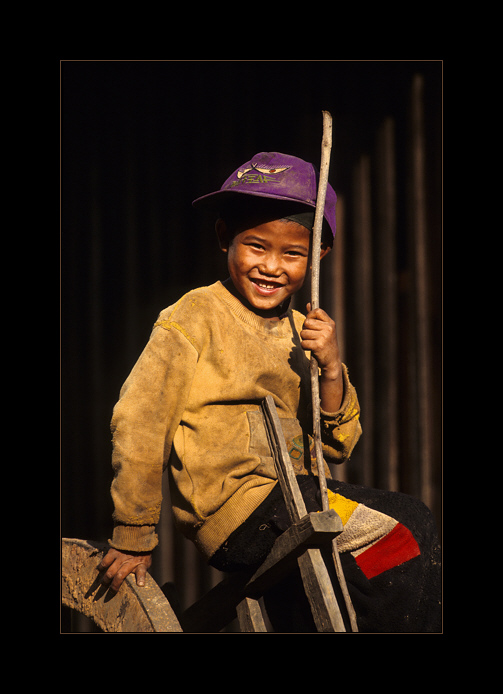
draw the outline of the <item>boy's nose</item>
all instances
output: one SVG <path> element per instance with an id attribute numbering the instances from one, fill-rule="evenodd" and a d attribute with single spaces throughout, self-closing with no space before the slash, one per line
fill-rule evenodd
<path id="1" fill-rule="evenodd" d="M 264 258 L 258 267 L 259 271 L 265 275 L 272 276 L 279 276 L 282 272 L 281 267 L 280 260 L 277 255 L 271 254 Z"/>

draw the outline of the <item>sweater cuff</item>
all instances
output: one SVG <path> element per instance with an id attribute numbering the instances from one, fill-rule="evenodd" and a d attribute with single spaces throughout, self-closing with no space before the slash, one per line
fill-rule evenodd
<path id="1" fill-rule="evenodd" d="M 150 552 L 155 548 L 158 543 L 158 538 L 155 532 L 155 526 L 138 526 L 116 525 L 113 532 L 113 536 L 109 543 L 110 547 L 125 552 Z"/>

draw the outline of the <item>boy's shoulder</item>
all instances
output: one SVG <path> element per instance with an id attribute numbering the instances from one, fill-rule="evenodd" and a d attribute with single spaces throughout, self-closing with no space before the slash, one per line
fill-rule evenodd
<path id="1" fill-rule="evenodd" d="M 173 334 L 173 330 L 186 338 L 199 353 L 202 346 L 208 338 L 208 332 L 211 332 L 211 326 L 215 313 L 215 304 L 218 300 L 212 290 L 213 285 L 193 289 L 184 294 L 179 300 L 161 311 L 153 327 L 153 336 L 157 330 L 162 329 L 161 333 L 156 333 L 164 338 Z"/>
<path id="2" fill-rule="evenodd" d="M 173 304 L 162 310 L 159 316 L 159 320 L 172 320 L 185 318 L 189 318 L 197 314 L 206 314 L 207 310 L 218 301 L 214 291 L 215 284 L 192 289 L 184 294 Z"/>

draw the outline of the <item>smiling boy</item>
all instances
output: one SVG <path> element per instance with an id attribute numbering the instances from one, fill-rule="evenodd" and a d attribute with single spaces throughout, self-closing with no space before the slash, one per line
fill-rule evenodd
<path id="1" fill-rule="evenodd" d="M 191 291 L 160 314 L 149 341 L 123 387 L 112 417 L 114 529 L 109 551 L 102 562 L 103 580 L 117 590 L 127 573 L 134 573 L 141 586 L 158 539 L 155 530 L 160 515 L 163 471 L 168 469 L 172 508 L 177 527 L 215 567 L 227 571 L 255 566 L 264 560 L 275 540 L 289 524 L 259 407 L 268 394 L 274 399 L 294 468 L 309 511 L 320 510 L 315 461 L 311 455 L 312 429 L 309 357 L 312 352 L 319 364 L 322 444 L 325 459 L 340 464 L 348 459 L 361 434 L 358 398 L 340 358 L 334 321 L 320 308 L 304 316 L 290 307 L 291 297 L 302 287 L 310 268 L 310 241 L 316 202 L 317 173 L 312 165 L 295 157 L 277 153 L 260 153 L 233 173 L 219 190 L 195 201 L 195 205 L 212 205 L 217 212 L 216 230 L 221 249 L 227 255 L 229 280 Z M 376 576 L 421 555 L 417 542 L 398 517 L 385 513 L 401 507 L 402 497 L 360 490 L 333 481 L 326 465 L 334 507 L 347 523 L 346 557 L 350 578 L 359 596 L 362 583 L 376 566 L 373 554 L 365 553 L 377 540 L 391 542 L 393 558 Z M 335 229 L 335 193 L 329 185 L 325 204 L 322 258 L 329 252 Z M 414 608 L 419 615 L 424 606 L 417 604 Z M 277 624 L 285 627 L 281 614 Z M 386 616 L 380 627 L 386 630 Z M 397 601 L 392 591 L 388 599 Z"/>
<path id="2" fill-rule="evenodd" d="M 224 285 L 252 310 L 263 317 L 277 318 L 285 304 L 303 285 L 309 269 L 311 227 L 304 226 L 292 217 L 262 223 L 242 231 L 232 238 L 225 221 L 221 218 L 217 219 L 216 230 L 221 249 L 228 255 L 229 280 Z M 343 386 L 342 372 L 334 323 L 324 311 L 320 310 L 309 312 L 300 335 L 303 349 L 314 352 L 320 367 L 320 394 L 322 407 L 328 411 L 337 411 L 341 405 Z M 330 250 L 330 246 L 324 241 L 320 255 L 322 259 Z"/>

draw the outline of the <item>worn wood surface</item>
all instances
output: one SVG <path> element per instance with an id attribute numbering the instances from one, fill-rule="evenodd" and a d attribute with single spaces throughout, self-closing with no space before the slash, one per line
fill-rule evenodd
<path id="1" fill-rule="evenodd" d="M 126 578 L 118 592 L 108 589 L 100 583 L 97 568 L 107 548 L 104 544 L 89 542 L 84 540 L 64 538 L 62 542 L 62 604 L 91 618 L 103 632 L 151 633 L 160 632 L 174 633 L 183 631 L 168 601 L 154 579 L 147 573 L 145 587 L 137 587 L 135 577 L 131 575 Z"/>
<path id="2" fill-rule="evenodd" d="M 328 111 L 323 111 L 323 132 L 320 168 L 314 225 L 312 235 L 311 288 L 311 310 L 320 308 L 320 263 L 323 219 L 325 206 L 332 142 L 332 117 Z M 329 505 L 321 440 L 321 427 L 319 377 L 319 366 L 315 356 L 311 353 L 310 364 L 310 373 L 313 421 L 313 433 L 319 482 L 323 511 L 328 510 Z"/>
<path id="3" fill-rule="evenodd" d="M 261 607 L 259 601 L 252 598 L 246 597 L 237 605 L 237 614 L 241 633 L 260 633 L 267 632 L 267 628 L 265 624 Z"/>
<path id="4" fill-rule="evenodd" d="M 298 563 L 306 595 L 310 604 L 312 614 L 318 633 L 346 632 L 346 627 L 344 621 L 327 568 L 323 559 L 320 549 L 309 548 L 298 559 Z"/>
<path id="5" fill-rule="evenodd" d="M 313 615 L 318 631 L 346 631 L 344 619 L 325 565 L 319 549 L 312 549 L 297 558 L 307 596 L 311 605 Z M 291 463 L 273 398 L 267 395 L 262 404 L 262 411 L 278 478 L 291 519 L 294 523 L 306 515 L 306 508 Z M 344 606 L 348 612 L 352 630 L 356 630 L 356 620 L 338 558 L 336 541 L 334 537 L 332 545 L 337 576 L 341 588 Z"/>
<path id="6" fill-rule="evenodd" d="M 269 395 L 263 400 L 261 408 L 266 428 L 267 435 L 279 482 L 290 518 L 293 524 L 305 516 L 307 512 L 303 498 L 296 480 L 275 404 L 273 398 Z"/>

